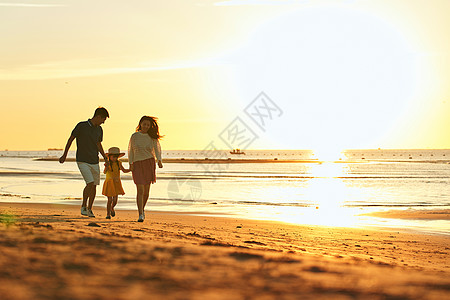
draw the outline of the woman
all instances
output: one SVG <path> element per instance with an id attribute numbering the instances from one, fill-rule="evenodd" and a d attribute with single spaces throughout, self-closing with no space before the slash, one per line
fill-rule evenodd
<path id="1" fill-rule="evenodd" d="M 137 187 L 137 204 L 139 215 L 138 222 L 143 222 L 145 218 L 144 210 L 149 197 L 150 187 L 151 184 L 156 182 L 156 158 L 159 168 L 163 168 L 161 157 L 161 149 L 159 141 L 160 138 L 158 125 L 155 117 L 143 116 L 140 121 L 135 133 L 131 135 L 128 151 L 129 162 L 132 173 L 133 180 Z"/>

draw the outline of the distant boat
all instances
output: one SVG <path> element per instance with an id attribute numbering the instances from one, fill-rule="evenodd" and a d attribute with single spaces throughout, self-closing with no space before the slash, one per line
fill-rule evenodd
<path id="1" fill-rule="evenodd" d="M 60 148 L 48 148 L 48 151 L 61 151 L 64 149 Z"/>
<path id="2" fill-rule="evenodd" d="M 245 155 L 245 152 L 244 152 L 239 149 L 232 149 L 234 150 L 230 151 L 230 154 Z"/>

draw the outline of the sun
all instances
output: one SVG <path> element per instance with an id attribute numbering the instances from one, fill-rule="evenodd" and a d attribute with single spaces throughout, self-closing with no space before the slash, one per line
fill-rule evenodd
<path id="1" fill-rule="evenodd" d="M 417 87 L 417 75 L 419 71 L 412 47 L 401 33 L 392 25 L 375 15 L 349 8 L 327 7 L 313 7 L 293 11 L 264 23 L 250 35 L 247 43 L 240 48 L 228 58 L 235 71 L 235 81 L 241 92 L 243 101 L 263 90 L 285 112 L 280 119 L 280 126 L 266 139 L 277 142 L 281 140 L 290 141 L 286 148 L 295 149 L 312 149 L 325 160 L 338 158 L 341 149 L 382 147 L 384 141 L 388 140 L 398 122 L 403 118 L 414 98 Z"/>

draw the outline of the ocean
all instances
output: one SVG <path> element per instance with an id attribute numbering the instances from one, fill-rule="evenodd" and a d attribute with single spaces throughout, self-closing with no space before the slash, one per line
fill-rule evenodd
<path id="1" fill-rule="evenodd" d="M 398 209 L 450 209 L 450 150 L 394 150 L 376 149 L 372 150 L 345 150 L 336 161 L 322 161 L 310 150 L 244 150 L 245 154 L 232 154 L 228 151 L 205 152 L 192 150 L 176 150 L 164 151 L 162 156 L 168 160 L 163 169 L 157 169 L 157 183 L 151 187 L 151 196 L 146 208 L 150 211 L 164 211 L 254 219 L 280 221 L 298 224 L 355 227 L 378 226 L 403 230 L 415 230 L 439 234 L 450 234 L 450 220 L 403 220 L 376 218 L 362 215 L 374 211 Z M 63 152 L 58 150 L 45 151 L 0 151 L 0 201 L 10 201 L 30 203 L 72 204 L 80 205 L 84 184 L 75 162 L 71 161 L 61 164 L 55 160 Z M 126 195 L 119 197 L 118 209 L 135 210 L 136 188 L 129 173 L 121 176 Z M 106 207 L 106 197 L 101 194 L 101 185 L 97 190 L 95 205 Z M 101 216 L 105 213 L 97 208 L 95 212 Z M 75 153 L 71 150 L 69 157 L 74 159 Z M 219 162 L 213 160 L 218 157 L 223 159 Z"/>

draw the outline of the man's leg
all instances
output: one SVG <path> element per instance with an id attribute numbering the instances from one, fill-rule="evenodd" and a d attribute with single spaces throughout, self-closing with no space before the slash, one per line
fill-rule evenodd
<path id="1" fill-rule="evenodd" d="M 100 173 L 99 164 L 88 164 L 89 169 L 91 178 L 93 179 L 91 183 L 90 180 L 88 184 L 90 187 L 88 191 L 88 216 L 91 217 L 95 217 L 92 211 L 92 209 L 96 194 L 96 188 L 100 183 Z"/>
<path id="2" fill-rule="evenodd" d="M 83 191 L 83 198 L 82 207 L 87 207 L 87 201 L 91 193 L 92 186 L 94 186 L 94 183 L 92 182 L 86 185 Z"/>
<path id="3" fill-rule="evenodd" d="M 83 198 L 82 202 L 81 213 L 84 215 L 88 215 L 87 208 L 87 203 L 89 198 L 89 204 L 91 201 L 93 187 L 95 191 L 95 182 L 96 178 L 94 177 L 95 173 L 95 172 L 92 171 L 92 167 L 88 164 L 83 162 L 77 162 L 78 167 L 86 183 L 86 185 L 83 191 Z M 92 207 L 92 205 L 89 206 Z"/>
<path id="4" fill-rule="evenodd" d="M 96 194 L 96 185 L 92 182 L 93 183 L 89 183 L 86 187 L 90 186 L 89 187 L 88 196 L 89 201 L 88 205 L 88 209 L 92 210 L 92 209 Z"/>

